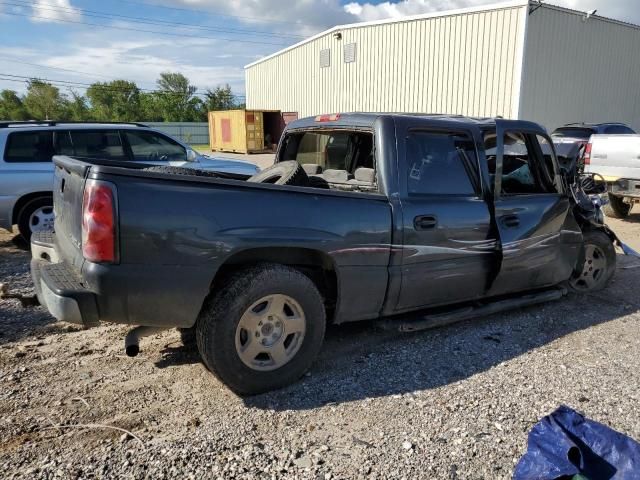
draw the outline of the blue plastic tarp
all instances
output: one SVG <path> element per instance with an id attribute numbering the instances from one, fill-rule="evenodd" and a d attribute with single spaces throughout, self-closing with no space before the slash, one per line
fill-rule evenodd
<path id="1" fill-rule="evenodd" d="M 513 480 L 547 480 L 570 479 L 578 475 L 590 480 L 633 480 L 640 479 L 640 444 L 632 439 L 601 424 L 590 420 L 566 406 L 562 406 L 558 410 L 541 420 L 531 431 L 528 441 L 528 451 L 517 465 L 513 476 Z"/>

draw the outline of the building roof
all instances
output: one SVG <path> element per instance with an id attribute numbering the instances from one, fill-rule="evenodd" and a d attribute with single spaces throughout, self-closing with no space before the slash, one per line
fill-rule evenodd
<path id="1" fill-rule="evenodd" d="M 333 27 L 260 59 L 249 64 L 244 67 L 246 69 L 269 60 L 301 46 L 312 42 L 331 33 L 352 29 L 380 25 L 415 21 L 421 20 L 478 13 L 522 7 L 531 5 L 535 6 L 539 5 L 537 0 L 509 0 L 498 3 L 488 5 L 448 10 L 417 15 L 366 22 L 360 22 L 351 24 L 339 25 Z M 640 29 L 640 26 L 626 22 L 597 15 L 593 15 L 591 18 L 617 24 L 623 26 Z M 543 7 L 575 14 L 584 15 L 584 12 L 544 3 L 541 3 Z"/>

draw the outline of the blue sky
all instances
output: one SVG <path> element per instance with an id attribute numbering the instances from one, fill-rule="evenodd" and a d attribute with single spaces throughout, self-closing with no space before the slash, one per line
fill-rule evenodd
<path id="1" fill-rule="evenodd" d="M 83 84 L 121 78 L 136 81 L 142 88 L 153 89 L 159 73 L 165 71 L 181 71 L 201 90 L 228 82 L 237 94 L 244 94 L 244 65 L 318 32 L 335 25 L 495 3 L 495 0 L 393 0 L 389 1 L 295 0 L 0 0 L 0 76 L 0 89 L 8 88 L 24 92 L 24 77 L 36 76 L 63 82 L 74 82 L 76 91 L 83 92 Z M 640 6 L 638 0 L 557 0 L 549 2 L 585 11 L 597 8 L 598 14 L 640 24 Z"/>

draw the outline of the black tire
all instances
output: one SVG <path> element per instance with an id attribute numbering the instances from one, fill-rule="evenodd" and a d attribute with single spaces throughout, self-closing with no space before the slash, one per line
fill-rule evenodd
<path id="1" fill-rule="evenodd" d="M 181 340 L 184 346 L 188 346 L 188 347 L 196 345 L 196 335 L 195 328 L 178 328 L 180 334 Z"/>
<path id="2" fill-rule="evenodd" d="M 162 166 L 153 166 L 142 169 L 145 171 L 186 176 L 209 177 L 218 177 L 218 175 L 214 172 L 207 171 L 182 167 Z"/>
<path id="3" fill-rule="evenodd" d="M 605 289 L 609 284 L 615 274 L 617 262 L 617 257 L 614 245 L 608 235 L 601 231 L 596 230 L 592 230 L 583 233 L 584 243 L 583 257 L 584 263 L 579 273 L 575 273 L 573 277 L 569 282 L 570 288 L 579 293 L 586 293 L 599 291 Z M 603 264 L 594 268 L 593 260 L 584 257 L 585 253 L 591 245 L 598 253 L 598 258 L 602 258 Z"/>
<path id="4" fill-rule="evenodd" d="M 301 165 L 296 161 L 286 161 L 277 163 L 272 166 L 265 169 L 248 179 L 247 181 L 255 183 L 264 183 L 280 185 L 305 186 L 309 186 L 309 178 Z"/>
<path id="5" fill-rule="evenodd" d="M 223 287 L 213 294 L 205 303 L 196 324 L 196 337 L 199 351 L 206 366 L 224 383 L 233 391 L 241 395 L 253 395 L 284 387 L 296 381 L 308 370 L 320 351 L 324 339 L 326 324 L 326 315 L 323 300 L 314 283 L 306 276 L 297 270 L 287 266 L 272 264 L 262 264 L 239 271 L 228 278 Z M 256 302 L 267 296 L 276 294 L 287 295 L 299 304 L 304 314 L 306 328 L 301 345 L 293 357 L 281 367 L 270 371 L 259 371 L 251 368 L 243 362 L 236 348 L 236 332 L 242 315 Z"/>
<path id="6" fill-rule="evenodd" d="M 30 223 L 30 219 L 33 213 L 41 208 L 45 208 L 53 210 L 53 197 L 38 197 L 27 202 L 19 211 L 17 217 L 17 223 L 20 234 L 27 243 L 29 243 L 32 235 L 32 229 Z"/>
<path id="7" fill-rule="evenodd" d="M 623 198 L 609 194 L 609 203 L 604 206 L 604 211 L 606 215 L 611 218 L 622 219 L 629 217 L 633 205 L 625 203 Z"/>

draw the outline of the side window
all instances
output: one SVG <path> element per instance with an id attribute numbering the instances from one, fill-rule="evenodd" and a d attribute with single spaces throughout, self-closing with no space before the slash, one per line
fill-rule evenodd
<path id="1" fill-rule="evenodd" d="M 69 131 L 54 131 L 54 145 L 55 155 L 66 155 L 73 156 L 74 154 L 73 144 L 71 140 L 71 136 Z"/>
<path id="2" fill-rule="evenodd" d="M 53 154 L 53 131 L 31 131 L 29 132 L 14 132 L 9 134 L 5 151 L 5 162 L 11 162 L 29 163 L 38 162 L 51 162 Z"/>
<path id="3" fill-rule="evenodd" d="M 187 162 L 187 153 L 184 147 L 171 139 L 153 132 L 147 131 L 123 130 L 132 152 L 134 161 L 145 162 Z"/>
<path id="4" fill-rule="evenodd" d="M 75 156 L 119 161 L 128 160 L 127 156 L 124 151 L 120 136 L 118 131 L 112 130 L 98 131 L 100 130 L 72 130 L 71 133 Z"/>
<path id="5" fill-rule="evenodd" d="M 407 188 L 409 195 L 458 195 L 475 196 L 478 192 L 472 180 L 476 176 L 477 166 L 477 160 L 474 144 L 471 138 L 465 135 L 447 133 L 414 131 L 410 133 L 406 140 L 406 163 L 408 179 Z"/>
<path id="6" fill-rule="evenodd" d="M 547 190 L 537 176 L 535 170 L 536 153 L 531 142 L 522 132 L 506 132 L 504 136 L 504 146 L 503 167 L 501 183 L 501 195 L 526 195 L 547 193 Z M 496 147 L 495 134 L 489 134 L 485 139 L 487 160 L 490 173 L 495 186 L 496 162 Z"/>

